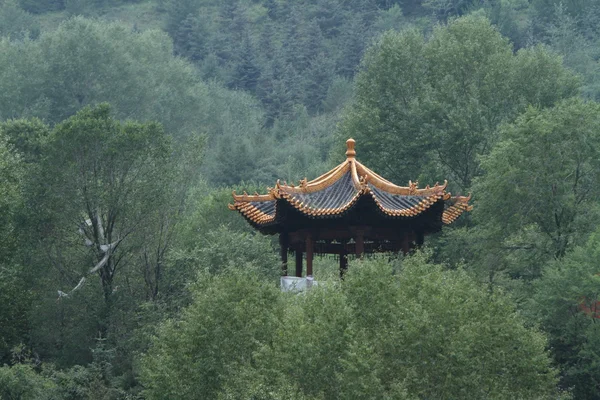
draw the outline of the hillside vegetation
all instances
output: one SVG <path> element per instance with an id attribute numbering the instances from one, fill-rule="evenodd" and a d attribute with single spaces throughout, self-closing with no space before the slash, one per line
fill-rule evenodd
<path id="1" fill-rule="evenodd" d="M 600 64 L 600 1 L 562 0 L 0 0 L 0 399 L 395 399 L 436 398 L 515 399 L 600 399 L 600 278 Z M 340 283 L 333 259 L 316 259 L 315 278 L 327 283 L 301 296 L 278 291 L 277 239 L 260 235 L 227 207 L 232 191 L 263 192 L 278 179 L 294 182 L 323 174 L 340 160 L 348 137 L 354 137 L 359 160 L 399 185 L 418 180 L 423 186 L 447 179 L 453 194 L 473 193 L 474 210 L 443 232 L 427 238 L 424 250 L 405 256 L 390 255 L 351 261 L 346 279 Z"/>

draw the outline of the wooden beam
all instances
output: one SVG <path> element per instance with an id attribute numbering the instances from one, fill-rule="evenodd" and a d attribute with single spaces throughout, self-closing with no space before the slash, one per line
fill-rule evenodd
<path id="1" fill-rule="evenodd" d="M 356 254 L 356 243 L 343 245 L 339 243 L 324 243 L 313 240 L 313 255 L 331 254 L 340 255 L 344 250 L 348 254 Z M 387 241 L 383 242 L 375 241 L 363 241 L 363 254 L 385 252 L 397 252 L 401 250 L 401 246 L 402 240 L 399 238 L 393 241 Z M 305 244 L 301 247 L 301 251 L 305 251 Z M 290 249 L 296 250 L 299 247 L 294 247 L 290 246 Z"/>
<path id="2" fill-rule="evenodd" d="M 302 277 L 303 267 L 303 252 L 297 249 L 295 252 L 296 275 L 296 277 Z"/>
<path id="3" fill-rule="evenodd" d="M 287 232 L 282 232 L 279 237 L 280 248 L 281 264 L 282 276 L 287 276 L 288 272 L 288 258 L 289 242 L 289 238 Z"/>
<path id="4" fill-rule="evenodd" d="M 313 262 L 314 244 L 312 235 L 309 233 L 306 237 L 306 255 L 307 273 L 306 271 L 307 276 L 313 276 Z"/>

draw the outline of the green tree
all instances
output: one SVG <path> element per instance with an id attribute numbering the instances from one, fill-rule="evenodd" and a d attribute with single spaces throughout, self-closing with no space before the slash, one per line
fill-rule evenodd
<path id="1" fill-rule="evenodd" d="M 50 128 L 38 118 L 32 118 L 28 119 L 7 120 L 0 125 L 0 130 L 3 134 L 5 138 L 15 149 L 20 155 L 23 161 L 29 164 L 34 164 L 40 161 L 42 155 L 43 147 L 50 133 Z"/>
<path id="2" fill-rule="evenodd" d="M 64 9 L 65 5 L 65 0 L 19 0 L 19 5 L 25 10 L 32 13 L 40 14 L 52 11 L 60 10 Z"/>
<path id="3" fill-rule="evenodd" d="M 561 398 L 556 388 L 557 374 L 545 350 L 546 340 L 541 333 L 527 328 L 508 298 L 498 293 L 492 294 L 472 280 L 464 270 L 450 271 L 427 262 L 421 254 L 399 264 L 382 259 L 354 262 L 344 282 L 328 282 L 300 295 L 279 292 L 273 285 L 238 267 L 218 276 L 201 275 L 195 290 L 195 299 L 179 320 L 163 324 L 150 351 L 141 360 L 142 379 L 148 398 L 192 398 L 201 392 L 207 398 L 234 398 L 251 393 L 258 398 L 320 399 L 351 398 L 497 398 Z"/>
<path id="4" fill-rule="evenodd" d="M 530 104 L 542 107 L 551 106 L 561 99 L 578 93 L 578 81 L 572 73 L 563 68 L 561 59 L 539 47 L 513 53 L 510 45 L 485 18 L 469 16 L 454 20 L 445 26 L 438 26 L 427 41 L 417 30 L 385 34 L 367 53 L 356 81 L 355 101 L 349 106 L 338 133 L 342 138 L 353 137 L 358 141 L 362 159 L 368 161 L 374 168 L 397 182 L 406 182 L 420 177 L 431 182 L 446 177 L 461 190 L 469 190 L 473 178 L 482 174 L 478 156 L 488 153 L 495 140 L 494 131 L 503 122 L 512 120 Z"/>
<path id="5" fill-rule="evenodd" d="M 504 36 L 508 37 L 514 45 L 516 49 L 527 47 L 532 40 L 531 34 L 527 31 L 531 29 L 531 20 L 528 14 L 529 1 L 525 0 L 500 0 L 491 2 L 484 2 L 483 6 L 480 10 L 484 12 L 490 20 Z"/>
<path id="6" fill-rule="evenodd" d="M 569 15 L 568 11 L 562 2 L 555 7 L 554 19 L 545 26 L 544 41 L 554 50 L 564 56 L 564 64 L 581 75 L 583 82 L 583 94 L 587 97 L 596 99 L 600 99 L 600 88 L 598 85 L 598 78 L 600 75 L 600 68 L 597 62 L 598 55 L 600 50 L 597 45 L 597 33 L 590 32 L 585 27 L 578 23 L 581 17 Z"/>
<path id="7" fill-rule="evenodd" d="M 38 399 L 42 400 L 47 399 L 53 399 L 52 395 L 56 387 L 55 383 L 51 380 L 38 374 L 30 364 L 18 364 L 12 367 L 6 366 L 0 367 L 0 397 L 3 399 L 8 399 L 31 400 Z"/>
<path id="8" fill-rule="evenodd" d="M 385 384 L 401 383 L 412 396 L 426 398 L 458 398 L 464 396 L 471 398 L 554 398 L 557 371 L 553 369 L 545 348 L 547 342 L 541 333 L 527 328 L 508 298 L 501 293 L 491 294 L 479 285 L 463 270 L 452 271 L 428 262 L 422 254 L 404 260 L 398 272 L 394 273 L 391 265 L 382 260 L 361 267 L 357 264 L 350 268 L 346 290 L 349 304 L 354 310 L 354 318 L 372 342 L 376 352 L 384 359 L 380 379 Z"/>
<path id="9" fill-rule="evenodd" d="M 389 30 L 394 30 L 399 31 L 403 28 L 408 27 L 408 20 L 404 15 L 402 9 L 396 4 L 388 9 L 380 10 L 376 19 L 373 25 L 373 28 L 376 33 L 381 34 Z"/>
<path id="10" fill-rule="evenodd" d="M 8 141 L 4 130 L 0 130 L 0 246 L 3 250 L 0 256 L 0 263 L 5 262 L 10 259 L 16 245 L 17 238 L 15 232 L 16 215 L 19 211 L 23 201 L 23 196 L 22 191 L 24 168 L 21 157 L 14 149 Z"/>
<path id="11" fill-rule="evenodd" d="M 0 118 L 38 117 L 49 123 L 55 124 L 73 115 L 84 106 L 107 102 L 113 105 L 117 119 L 159 120 L 169 132 L 179 137 L 186 137 L 203 125 L 204 109 L 207 89 L 199 80 L 191 64 L 173 56 L 173 50 L 170 38 L 162 32 L 149 30 L 142 33 L 133 32 L 127 25 L 88 20 L 77 16 L 61 23 L 57 29 L 42 34 L 38 40 L 12 43 L 5 40 L 0 43 L 0 64 L 5 72 L 1 81 L 3 88 L 0 95 Z"/>
<path id="12" fill-rule="evenodd" d="M 39 35 L 39 25 L 33 16 L 20 8 L 15 0 L 5 0 L 0 5 L 0 36 L 9 37 L 13 40 L 21 40 L 28 36 L 34 38 Z"/>
<path id="13" fill-rule="evenodd" d="M 534 294 L 525 308 L 533 320 L 539 323 L 547 334 L 554 358 L 561 367 L 561 386 L 571 389 L 575 398 L 582 399 L 596 399 L 600 388 L 600 355 L 597 350 L 600 342 L 600 328 L 597 321 L 600 315 L 600 280 L 598 276 L 600 256 L 599 249 L 600 232 L 596 231 L 585 244 L 577 246 L 562 259 L 551 263 L 544 271 L 542 277 L 534 283 Z"/>
<path id="14" fill-rule="evenodd" d="M 261 73 L 256 60 L 256 55 L 251 41 L 249 35 L 245 34 L 239 50 L 237 53 L 237 59 L 232 72 L 231 83 L 228 85 L 234 89 L 247 91 L 251 93 L 255 92 L 258 80 L 261 74 Z"/>
<path id="15" fill-rule="evenodd" d="M 328 89 L 333 83 L 335 67 L 334 60 L 322 53 L 311 59 L 308 67 L 307 72 L 311 79 L 307 80 L 304 86 L 303 93 L 305 98 L 303 103 L 307 105 L 308 110 L 315 112 L 319 112 L 323 110 L 323 103 L 328 93 Z"/>
<path id="16" fill-rule="evenodd" d="M 597 11 L 600 4 L 597 0 L 566 0 L 562 1 L 556 0 L 531 0 L 531 6 L 535 14 L 534 18 L 538 25 L 545 25 L 553 22 L 557 16 L 555 12 L 557 8 L 563 8 L 571 17 L 575 17 L 583 20 L 590 11 Z"/>
<path id="17" fill-rule="evenodd" d="M 22 249 L 21 240 L 23 236 L 19 229 L 20 217 L 23 205 L 23 182 L 25 170 L 21 157 L 9 143 L 4 131 L 0 128 L 0 271 L 0 300 L 4 306 L 0 310 L 0 363 L 6 361 L 12 348 L 24 340 L 28 327 L 26 315 L 31 301 L 31 293 L 28 283 L 28 275 L 25 268 L 20 265 L 18 255 Z"/>
<path id="18" fill-rule="evenodd" d="M 195 62 L 203 60 L 207 52 L 207 44 L 209 33 L 205 21 L 198 17 L 191 14 L 182 21 L 177 30 L 173 35 L 175 51 L 179 54 Z"/>
<path id="19" fill-rule="evenodd" d="M 213 95 L 208 114 L 207 122 L 204 127 L 210 134 L 206 146 L 212 150 L 207 151 L 202 169 L 207 180 L 213 184 L 231 186 L 243 181 L 258 181 L 271 183 L 277 179 L 273 156 L 270 152 L 265 153 L 263 149 L 271 147 L 273 138 L 264 128 L 264 115 L 257 101 L 250 95 L 241 91 L 230 91 L 215 85 L 210 87 Z"/>
<path id="20" fill-rule="evenodd" d="M 503 125 L 499 130 L 499 142 L 487 156 L 483 157 L 482 164 L 486 174 L 479 179 L 475 189 L 478 194 L 478 201 L 474 216 L 481 226 L 483 238 L 479 245 L 482 257 L 494 258 L 492 271 L 505 268 L 515 277 L 530 279 L 538 277 L 545 262 L 554 258 L 561 258 L 575 245 L 585 239 L 595 228 L 600 218 L 597 199 L 600 194 L 600 182 L 596 172 L 600 167 L 600 104 L 573 99 L 559 103 L 554 108 L 541 109 L 531 107 L 512 124 Z"/>
<path id="21" fill-rule="evenodd" d="M 155 338 L 150 352 L 142 360 L 141 380 L 146 389 L 144 395 L 149 399 L 160 399 L 167 398 L 190 399 L 196 398 L 200 392 L 204 398 L 216 398 L 224 382 L 233 378 L 240 367 L 253 363 L 255 351 L 262 345 L 270 341 L 281 312 L 279 290 L 272 284 L 260 279 L 251 272 L 233 268 L 229 273 L 218 276 L 202 274 L 195 287 L 195 298 L 193 304 L 184 311 L 181 321 L 169 321 L 160 328 L 159 336 Z"/>
<path id="22" fill-rule="evenodd" d="M 165 30 L 172 36 L 175 37 L 186 19 L 197 14 L 198 11 L 201 6 L 201 1 L 193 0 L 166 0 L 164 3 L 164 8 L 166 12 Z"/>
<path id="23" fill-rule="evenodd" d="M 352 78 L 357 70 L 363 55 L 364 50 L 367 44 L 365 37 L 370 36 L 366 26 L 359 15 L 347 18 L 349 19 L 344 25 L 340 34 L 339 45 L 341 53 L 337 65 L 337 72 L 341 75 L 348 78 Z"/>
<path id="24" fill-rule="evenodd" d="M 169 176 L 168 172 L 170 144 L 161 126 L 155 123 L 142 124 L 133 122 L 121 123 L 112 118 L 108 105 L 102 105 L 95 108 L 86 108 L 56 127 L 49 138 L 38 179 L 45 184 L 44 196 L 50 225 L 42 228 L 55 231 L 46 241 L 50 248 L 67 248 L 74 246 L 78 235 L 82 248 L 88 248 L 79 260 L 85 268 L 75 268 L 83 275 L 93 274 L 100 278 L 106 313 L 102 328 L 104 335 L 111 310 L 115 277 L 124 264 L 131 262 L 132 243 L 137 231 L 151 220 L 148 216 L 151 211 L 164 205 Z M 62 269 L 73 269 L 75 260 L 64 260 L 57 258 L 54 262 L 61 264 Z"/>
<path id="25" fill-rule="evenodd" d="M 429 10 L 442 20 L 445 20 L 453 16 L 459 16 L 464 14 L 470 9 L 476 6 L 477 1 L 469 0 L 423 0 L 422 4 L 424 8 Z"/>

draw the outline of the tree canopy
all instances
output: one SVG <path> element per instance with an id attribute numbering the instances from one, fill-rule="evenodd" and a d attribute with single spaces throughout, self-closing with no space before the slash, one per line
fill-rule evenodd
<path id="1" fill-rule="evenodd" d="M 480 201 L 476 216 L 492 232 L 501 232 L 505 243 L 500 243 L 497 235 L 489 238 L 498 244 L 528 247 L 527 252 L 533 256 L 525 274 L 534 274 L 529 278 L 538 276 L 541 261 L 556 258 L 560 258 L 577 243 L 581 243 L 594 229 L 599 216 L 596 202 L 600 183 L 598 179 L 600 139 L 599 131 L 600 109 L 597 103 L 574 99 L 567 100 L 547 109 L 530 108 L 513 123 L 502 126 L 499 131 L 499 141 L 490 154 L 482 158 L 482 165 L 486 172 L 475 187 L 480 194 Z"/>
<path id="2" fill-rule="evenodd" d="M 501 123 L 511 121 L 529 105 L 547 107 L 578 93 L 579 83 L 575 75 L 563 67 L 560 58 L 541 47 L 522 50 L 514 54 L 508 41 L 484 18 L 470 16 L 449 22 L 448 26 L 437 26 L 428 40 L 419 31 L 388 32 L 367 52 L 356 80 L 356 96 L 346 113 L 339 133 L 339 137 L 354 137 L 361 145 L 361 156 L 378 170 L 399 182 L 406 182 L 420 177 L 433 182 L 445 176 L 459 188 L 468 191 L 474 178 L 482 174 L 478 157 L 488 153 L 496 141 L 495 130 Z"/>
<path id="3" fill-rule="evenodd" d="M 0 0 L 0 397 L 68 399 L 197 398 L 235 399 L 426 398 L 598 398 L 599 355 L 597 257 L 599 213 L 598 191 L 600 68 L 600 8 L 597 1 L 519 0 L 481 1 L 447 0 Z M 263 192 L 278 179 L 289 182 L 317 177 L 337 163 L 338 147 L 351 136 L 357 140 L 358 159 L 398 185 L 419 180 L 423 186 L 448 179 L 453 195 L 473 192 L 474 211 L 426 240 L 422 253 L 354 261 L 342 281 L 335 258 L 316 257 L 314 270 L 319 286 L 304 294 L 281 293 L 277 287 L 281 269 L 276 239 L 260 235 L 227 207 L 232 191 Z"/>
<path id="4" fill-rule="evenodd" d="M 301 296 L 279 292 L 272 286 L 258 280 L 252 273 L 230 270 L 228 274 L 201 278 L 195 289 L 195 299 L 179 320 L 166 322 L 153 340 L 153 347 L 143 361 L 142 376 L 148 398 L 193 398 L 200 392 L 211 398 L 231 398 L 248 393 L 261 398 L 411 398 L 418 397 L 453 398 L 467 395 L 472 398 L 556 398 L 556 373 L 545 350 L 545 339 L 539 332 L 526 328 L 513 306 L 500 295 L 491 296 L 463 271 L 444 271 L 442 266 L 430 264 L 421 254 L 395 266 L 383 260 L 357 262 L 351 266 L 344 284 L 330 282 Z"/>

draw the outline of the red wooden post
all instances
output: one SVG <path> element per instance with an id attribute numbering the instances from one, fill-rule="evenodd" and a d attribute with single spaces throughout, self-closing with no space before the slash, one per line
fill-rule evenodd
<path id="1" fill-rule="evenodd" d="M 355 246 L 356 256 L 361 258 L 364 253 L 364 234 L 361 232 L 357 232 L 355 242 L 356 242 Z"/>
<path id="2" fill-rule="evenodd" d="M 312 277 L 313 273 L 313 258 L 314 244 L 312 236 L 309 234 L 307 234 L 306 241 L 306 249 L 307 257 L 306 255 L 307 262 L 306 260 L 307 268 L 307 277 L 310 276 Z"/>

